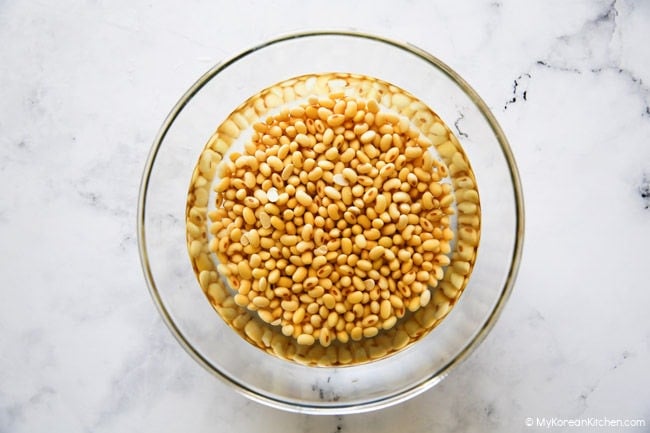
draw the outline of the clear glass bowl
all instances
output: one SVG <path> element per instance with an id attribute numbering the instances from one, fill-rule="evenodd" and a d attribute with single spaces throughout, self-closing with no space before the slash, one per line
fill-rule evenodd
<path id="1" fill-rule="evenodd" d="M 367 34 L 338 31 L 321 31 L 288 35 L 266 42 L 217 65 L 205 74 L 184 94 L 168 116 L 154 142 L 143 175 L 138 206 L 138 237 L 142 267 L 153 299 L 168 327 L 184 349 L 202 366 L 241 393 L 255 400 L 277 408 L 304 413 L 325 414 L 357 413 L 382 408 L 408 399 L 434 386 L 475 349 L 494 325 L 513 287 L 522 251 L 524 214 L 521 187 L 515 163 L 505 135 L 484 102 L 460 76 L 434 56 L 410 45 Z M 456 125 L 455 131 L 472 165 L 481 197 L 481 239 L 474 270 L 462 296 L 442 323 L 415 343 L 388 357 L 362 364 L 340 367 L 312 367 L 277 358 L 254 347 L 232 330 L 213 309 L 197 282 L 187 253 L 185 219 L 188 185 L 199 155 L 214 130 L 233 110 L 249 97 L 278 82 L 300 75 L 327 72 L 348 72 L 379 78 L 410 92 L 430 107 L 450 126 Z"/>

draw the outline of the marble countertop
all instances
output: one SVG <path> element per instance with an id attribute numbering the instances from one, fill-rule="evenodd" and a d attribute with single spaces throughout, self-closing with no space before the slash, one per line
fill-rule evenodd
<path id="1" fill-rule="evenodd" d="M 632 0 L 431 2 L 420 0 L 400 2 L 198 1 L 183 2 L 77 1 L 54 2 L 0 1 L 0 248 L 0 432 L 257 432 L 325 432 L 524 431 L 544 429 L 537 420 L 556 420 L 550 431 L 568 430 L 567 420 L 634 420 L 639 427 L 599 428 L 604 431 L 650 431 L 650 141 L 650 58 L 646 53 L 650 34 L 650 3 Z M 281 412 L 247 400 L 204 371 L 182 350 L 162 322 L 146 288 L 140 266 L 135 231 L 138 186 L 149 147 L 163 119 L 181 94 L 214 63 L 277 34 L 316 28 L 353 28 L 410 42 L 430 52 L 457 70 L 484 98 L 508 135 L 520 169 L 526 202 L 526 241 L 518 281 L 500 320 L 478 350 L 438 386 L 398 406 L 362 415 L 312 416 Z M 592 432 L 593 425 L 571 429 Z"/>

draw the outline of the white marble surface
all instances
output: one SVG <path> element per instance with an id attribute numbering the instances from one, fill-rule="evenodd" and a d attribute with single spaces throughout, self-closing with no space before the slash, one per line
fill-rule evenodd
<path id="1" fill-rule="evenodd" d="M 320 432 L 527 431 L 526 417 L 644 419 L 647 427 L 601 431 L 649 431 L 650 425 L 650 111 L 649 2 L 628 0 L 441 2 L 414 0 L 402 2 L 198 1 L 180 2 L 68 1 L 0 1 L 0 345 L 0 432 L 177 432 Z M 146 289 L 138 258 L 134 229 L 138 184 L 150 143 L 170 108 L 191 83 L 217 61 L 276 34 L 313 28 L 355 28 L 411 42 L 438 56 L 463 75 L 485 99 L 509 136 L 520 169 L 526 200 L 527 222 L 524 256 L 516 288 L 498 325 L 474 354 L 437 387 L 395 408 L 356 416 L 322 417 L 283 413 L 246 400 L 197 366 L 181 349 L 164 326 Z"/>

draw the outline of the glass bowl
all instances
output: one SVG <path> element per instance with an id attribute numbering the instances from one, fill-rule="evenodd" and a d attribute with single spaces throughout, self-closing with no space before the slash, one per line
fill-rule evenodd
<path id="1" fill-rule="evenodd" d="M 523 239 L 523 200 L 516 165 L 505 135 L 484 102 L 460 76 L 434 56 L 408 44 L 372 35 L 345 31 L 320 31 L 287 35 L 264 43 L 217 65 L 207 72 L 181 97 L 163 124 L 154 142 L 143 173 L 138 208 L 138 238 L 141 262 L 150 293 L 168 327 L 184 349 L 202 366 L 236 390 L 254 400 L 281 409 L 312 414 L 345 414 L 374 410 L 406 400 L 434 386 L 475 349 L 494 325 L 513 287 L 521 255 Z M 186 248 L 186 207 L 188 188 L 199 155 L 216 128 L 243 102 L 263 89 L 292 77 L 331 72 L 353 73 L 381 79 L 414 95 L 435 111 L 446 124 L 452 126 L 473 168 L 481 198 L 481 238 L 472 275 L 462 295 L 446 318 L 430 332 L 400 351 L 374 361 L 346 366 L 309 366 L 278 358 L 254 347 L 233 330 L 213 309 L 197 282 Z"/>

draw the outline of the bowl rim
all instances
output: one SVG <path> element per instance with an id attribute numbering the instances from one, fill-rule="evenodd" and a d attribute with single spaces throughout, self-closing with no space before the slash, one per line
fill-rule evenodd
<path id="1" fill-rule="evenodd" d="M 524 237 L 524 202 L 521 182 L 515 159 L 505 134 L 488 106 L 473 88 L 454 70 L 434 55 L 410 43 L 356 30 L 336 30 L 330 29 L 293 32 L 272 38 L 217 63 L 206 72 L 186 91 L 172 108 L 158 131 L 148 155 L 140 182 L 137 213 L 137 235 L 139 254 L 142 269 L 149 292 L 164 322 L 174 337 L 187 353 L 200 365 L 214 376 L 248 398 L 274 408 L 301 413 L 338 415 L 367 412 L 394 405 L 407 400 L 431 388 L 444 379 L 451 371 L 465 360 L 483 342 L 503 311 L 505 305 L 512 292 L 521 261 Z M 495 135 L 508 165 L 515 201 L 516 230 L 512 256 L 504 287 L 489 317 L 476 334 L 460 352 L 435 373 L 425 377 L 415 384 L 394 394 L 362 403 L 334 404 L 328 406 L 295 403 L 272 397 L 252 388 L 214 367 L 191 343 L 175 323 L 158 290 L 149 261 L 145 230 L 145 215 L 150 176 L 159 150 L 169 130 L 182 110 L 207 83 L 222 70 L 240 59 L 266 47 L 291 40 L 321 36 L 340 36 L 366 39 L 386 44 L 413 54 L 441 71 L 459 86 L 477 107 Z"/>

